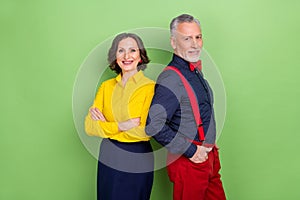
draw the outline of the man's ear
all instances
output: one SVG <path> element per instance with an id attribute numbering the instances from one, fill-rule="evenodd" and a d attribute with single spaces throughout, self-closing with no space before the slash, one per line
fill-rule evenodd
<path id="1" fill-rule="evenodd" d="M 171 45 L 173 49 L 176 49 L 176 40 L 174 36 L 171 36 L 170 41 Z"/>

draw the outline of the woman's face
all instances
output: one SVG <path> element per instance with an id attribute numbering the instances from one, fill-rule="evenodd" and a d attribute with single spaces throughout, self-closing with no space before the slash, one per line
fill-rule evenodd
<path id="1" fill-rule="evenodd" d="M 117 62 L 120 67 L 121 68 L 123 73 L 132 71 L 137 70 L 137 66 L 140 60 L 141 60 L 140 53 L 137 43 L 133 38 L 132 38 L 129 37 L 124 39 L 119 42 L 116 54 Z"/>

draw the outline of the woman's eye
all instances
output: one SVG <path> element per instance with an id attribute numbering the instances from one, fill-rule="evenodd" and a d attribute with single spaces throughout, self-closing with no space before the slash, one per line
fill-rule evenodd
<path id="1" fill-rule="evenodd" d="M 131 52 L 136 52 L 138 50 L 135 49 L 131 49 Z"/>
<path id="2" fill-rule="evenodd" d="M 118 52 L 119 53 L 123 53 L 124 52 L 123 49 L 119 49 Z"/>

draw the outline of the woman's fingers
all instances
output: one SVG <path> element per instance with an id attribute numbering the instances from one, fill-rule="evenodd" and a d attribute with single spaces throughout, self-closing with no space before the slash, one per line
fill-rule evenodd
<path id="1" fill-rule="evenodd" d="M 91 116 L 93 120 L 97 120 L 106 121 L 105 117 L 104 116 L 101 111 L 97 108 L 91 108 L 90 111 Z"/>

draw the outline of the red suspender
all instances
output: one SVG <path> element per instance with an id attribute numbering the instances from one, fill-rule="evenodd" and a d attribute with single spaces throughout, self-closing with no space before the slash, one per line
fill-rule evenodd
<path id="1" fill-rule="evenodd" d="M 198 133 L 200 141 L 202 141 L 205 139 L 203 126 L 199 109 L 197 99 L 193 90 L 191 86 L 186 79 L 178 69 L 172 66 L 168 66 L 163 70 L 172 70 L 176 72 L 179 76 L 184 85 L 185 88 L 189 97 L 189 98 L 192 108 L 195 120 L 198 127 Z"/>

